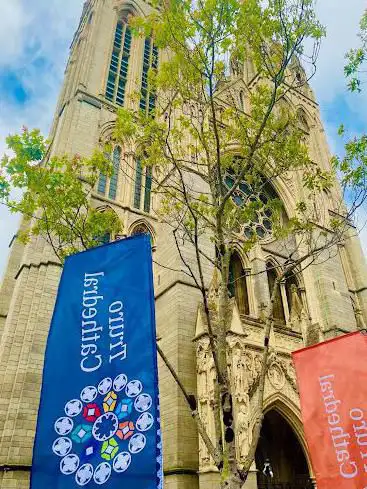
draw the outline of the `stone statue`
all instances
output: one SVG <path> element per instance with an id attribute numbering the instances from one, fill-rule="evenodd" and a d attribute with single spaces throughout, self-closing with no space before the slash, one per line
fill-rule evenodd
<path id="1" fill-rule="evenodd" d="M 209 354 L 209 357 L 207 363 L 207 376 L 208 390 L 208 394 L 211 399 L 215 399 L 215 391 L 216 373 L 214 361 L 212 354 Z"/>
<path id="2" fill-rule="evenodd" d="M 246 363 L 242 356 L 240 351 L 240 354 L 236 365 L 235 382 L 235 393 L 240 396 L 244 395 L 247 393 L 248 389 L 247 374 L 246 369 Z"/>
<path id="3" fill-rule="evenodd" d="M 201 353 L 198 358 L 197 370 L 198 376 L 198 397 L 200 398 L 204 398 L 208 395 L 207 374 L 207 368 L 208 358 L 206 350 L 202 350 Z"/>
<path id="4" fill-rule="evenodd" d="M 238 436 L 238 452 L 239 460 L 242 461 L 245 459 L 248 453 L 249 445 L 249 424 L 248 407 L 248 403 L 241 403 L 239 407 L 239 411 L 237 417 L 237 421 L 236 425 Z"/>
<path id="5" fill-rule="evenodd" d="M 298 289 L 296 285 L 292 283 L 291 288 L 291 307 L 290 320 L 293 329 L 302 333 L 305 346 L 307 343 L 308 331 L 310 323 L 310 320 L 305 309 L 302 301 L 298 293 Z"/>
<path id="6" fill-rule="evenodd" d="M 256 378 L 259 374 L 260 375 L 262 368 L 262 355 L 260 354 L 255 354 L 254 361 L 254 370 L 255 376 Z"/>
<path id="7" fill-rule="evenodd" d="M 206 445 L 200 435 L 199 438 L 199 454 L 200 466 L 203 467 L 209 464 L 210 460 L 209 453 Z M 201 405 L 200 413 L 200 417 L 203 424 L 207 431 L 208 433 L 209 431 L 208 420 L 207 408 L 207 404 L 205 403 Z"/>
<path id="8" fill-rule="evenodd" d="M 295 320 L 300 320 L 304 308 L 301 300 L 298 294 L 298 289 L 296 285 L 295 284 L 291 284 L 291 310 L 290 319 L 292 323 Z"/>
<path id="9" fill-rule="evenodd" d="M 247 351 L 245 354 L 245 361 L 246 369 L 248 376 L 252 383 L 254 376 L 253 357 L 251 353 Z"/>
<path id="10" fill-rule="evenodd" d="M 237 57 L 239 56 L 232 55 L 230 61 L 231 74 L 232 74 L 235 76 L 239 76 L 243 75 L 244 69 L 243 62 Z"/>
<path id="11" fill-rule="evenodd" d="M 231 362 L 231 380 L 232 386 L 235 391 L 236 388 L 237 366 L 241 356 L 241 352 L 238 346 L 238 344 L 237 344 L 233 347 L 232 351 Z"/>

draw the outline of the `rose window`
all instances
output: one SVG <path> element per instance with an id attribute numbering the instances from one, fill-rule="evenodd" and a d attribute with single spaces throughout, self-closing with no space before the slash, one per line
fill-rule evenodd
<path id="1" fill-rule="evenodd" d="M 269 204 L 274 197 L 267 188 L 269 186 L 263 185 L 261 191 L 255 191 L 248 182 L 242 179 L 232 196 L 232 201 L 239 207 L 243 207 L 251 202 L 255 203 L 256 205 L 255 215 L 252 220 L 246 223 L 242 226 L 241 231 L 248 240 L 256 236 L 260 239 L 264 239 L 270 236 L 272 232 L 272 210 Z M 224 179 L 224 185 L 230 190 L 234 185 L 236 178 L 233 171 L 228 170 Z"/>

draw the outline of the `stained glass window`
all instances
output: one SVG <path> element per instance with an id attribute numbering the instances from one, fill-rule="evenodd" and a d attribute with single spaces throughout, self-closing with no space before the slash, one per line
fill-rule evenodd
<path id="1" fill-rule="evenodd" d="M 152 175 L 152 170 L 150 167 L 146 167 L 145 172 L 140 159 L 138 159 L 136 163 L 135 183 L 134 192 L 134 207 L 140 210 L 143 206 L 143 210 L 148 213 L 150 212 L 151 204 Z"/>
<path id="2" fill-rule="evenodd" d="M 145 186 L 144 199 L 144 211 L 146 212 L 150 212 L 151 200 L 152 177 L 152 169 L 149 167 L 147 167 L 146 170 Z"/>
<path id="3" fill-rule="evenodd" d="M 274 192 L 268 184 L 260 185 L 261 190 L 255 191 L 249 183 L 245 180 L 242 180 L 232 195 L 232 201 L 239 207 L 243 207 L 253 201 L 256 205 L 255 215 L 251 222 L 244 223 L 243 229 L 243 233 L 247 239 L 251 239 L 255 234 L 260 239 L 264 239 L 270 235 L 272 231 L 272 210 L 269 204 L 270 201 L 275 197 Z M 230 189 L 235 185 L 236 176 L 232 170 L 228 170 L 225 175 L 224 179 L 224 183 L 227 188 Z"/>
<path id="4" fill-rule="evenodd" d="M 125 21 L 119 21 L 116 28 L 113 48 L 109 72 L 106 89 L 106 98 L 111 101 L 122 106 L 124 105 L 125 89 L 127 81 L 129 61 L 131 46 L 132 36 L 130 28 Z"/>
<path id="5" fill-rule="evenodd" d="M 238 254 L 234 253 L 231 258 L 230 263 L 229 271 L 228 290 L 230 297 L 235 297 L 240 314 L 249 315 L 249 304 L 246 274 L 242 266 L 241 260 Z"/>
<path id="6" fill-rule="evenodd" d="M 143 64 L 140 102 L 139 106 L 141 110 L 146 111 L 150 113 L 154 111 L 156 102 L 156 96 L 155 92 L 151 89 L 149 89 L 148 78 L 148 73 L 150 68 L 157 69 L 158 67 L 158 49 L 152 42 L 151 38 L 146 38 L 144 45 Z"/>
<path id="7" fill-rule="evenodd" d="M 121 149 L 118 145 L 114 149 L 112 154 L 113 172 L 110 178 L 105 174 L 101 173 L 99 179 L 97 187 L 97 192 L 102 195 L 106 195 L 107 191 L 108 198 L 115 200 L 117 196 L 117 191 L 119 176 L 120 165 L 121 159 Z M 110 158 L 110 154 L 106 154 L 106 158 Z"/>
<path id="8" fill-rule="evenodd" d="M 139 158 L 136 162 L 136 172 L 135 179 L 134 200 L 134 207 L 140 210 L 141 200 L 142 178 L 142 166 L 141 161 Z"/>
<path id="9" fill-rule="evenodd" d="M 110 199 L 116 199 L 117 189 L 118 180 L 120 165 L 121 155 L 121 151 L 120 147 L 116 146 L 113 152 L 113 173 L 110 179 L 109 196 Z"/>
<path id="10" fill-rule="evenodd" d="M 105 175 L 101 173 L 99 179 L 97 190 L 100 194 L 104 195 L 106 191 L 107 179 L 106 175 Z"/>

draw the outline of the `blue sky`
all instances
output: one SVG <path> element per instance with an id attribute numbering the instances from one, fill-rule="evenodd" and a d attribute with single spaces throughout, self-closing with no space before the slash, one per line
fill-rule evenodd
<path id="1" fill-rule="evenodd" d="M 0 156 L 5 151 L 5 137 L 10 133 L 17 132 L 24 125 L 31 128 L 38 127 L 46 134 L 51 123 L 59 91 L 68 54 L 68 48 L 79 19 L 84 0 L 5 0 L 0 1 Z M 320 106 L 331 151 L 340 153 L 342 149 L 341 142 L 337 135 L 337 129 L 342 121 L 351 132 L 367 131 L 367 90 L 360 96 L 346 94 L 343 73 L 344 53 L 358 41 L 356 36 L 359 19 L 366 7 L 365 0 L 350 0 L 346 2 L 339 0 L 318 0 L 318 12 L 320 20 L 327 27 L 328 35 L 322 46 L 316 75 L 312 81 Z M 5 266 L 9 243 L 17 228 L 18 218 L 10 214 L 7 209 L 0 205 L 0 276 Z M 367 230 L 365 226 L 361 233 L 362 243 L 367 252 Z M 360 216 L 360 226 L 364 227 L 366 211 Z"/>

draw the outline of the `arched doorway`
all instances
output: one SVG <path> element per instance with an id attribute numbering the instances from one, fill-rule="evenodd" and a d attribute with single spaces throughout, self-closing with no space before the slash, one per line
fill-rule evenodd
<path id="1" fill-rule="evenodd" d="M 307 461 L 302 447 L 298 439 L 293 430 L 284 417 L 275 410 L 271 410 L 265 414 L 261 434 L 256 454 L 256 464 L 258 471 L 257 479 L 258 485 L 258 489 L 312 489 L 314 486 L 310 478 Z"/>

